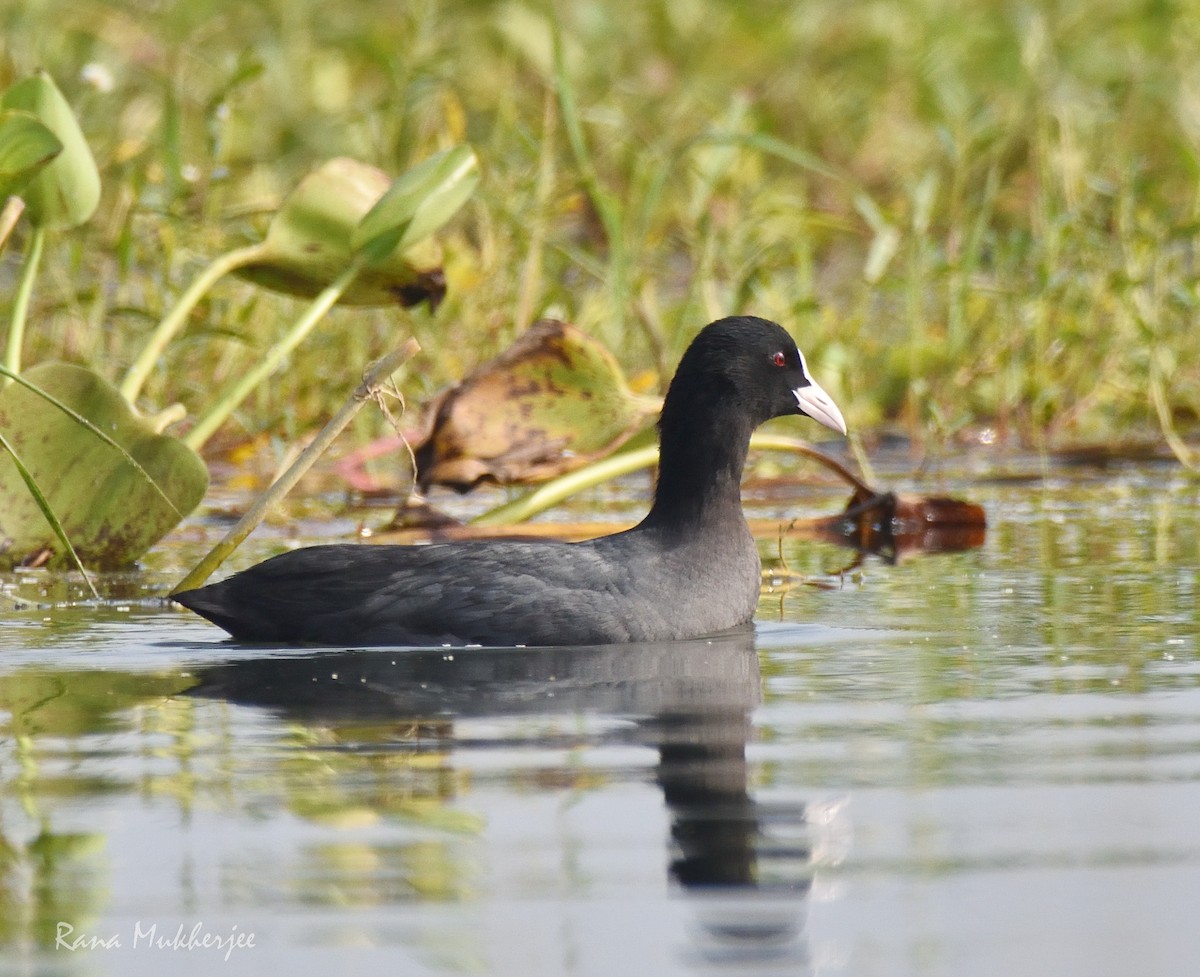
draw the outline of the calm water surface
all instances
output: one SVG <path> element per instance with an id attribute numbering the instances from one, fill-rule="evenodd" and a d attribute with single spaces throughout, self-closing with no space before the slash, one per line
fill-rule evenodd
<path id="1" fill-rule="evenodd" d="M 809 581 L 764 594 L 756 630 L 714 641 L 591 649 L 310 651 L 236 648 L 208 624 L 145 600 L 178 578 L 188 540 L 161 546 L 144 574 L 104 582 L 113 599 L 98 607 L 41 573 L 9 575 L 0 594 L 0 973 L 129 975 L 250 973 L 436 975 L 1174 975 L 1194 972 L 1200 960 L 1200 627 L 1200 487 L 1169 466 L 1095 477 L 952 485 L 987 508 L 991 527 L 981 550 L 851 568 L 848 551 L 813 543 L 785 542 L 782 556 Z"/>

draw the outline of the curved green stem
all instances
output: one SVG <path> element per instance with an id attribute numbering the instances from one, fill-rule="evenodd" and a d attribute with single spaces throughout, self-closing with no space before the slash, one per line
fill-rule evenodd
<path id="1" fill-rule="evenodd" d="M 223 276 L 258 259 L 264 250 L 264 244 L 260 243 L 233 250 L 216 258 L 200 273 L 158 325 L 135 362 L 130 368 L 121 384 L 120 391 L 128 402 L 134 403 L 166 346 L 184 324 L 188 316 L 204 294 Z"/>
<path id="2" fill-rule="evenodd" d="M 366 256 L 360 252 L 341 275 L 320 293 L 282 341 L 269 349 L 257 366 L 245 374 L 214 406 L 183 439 L 184 443 L 198 452 L 212 435 L 260 383 L 273 372 L 329 311 L 368 263 Z"/>
<path id="3" fill-rule="evenodd" d="M 657 444 L 619 453 L 553 480 L 506 504 L 493 508 L 471 520 L 472 525 L 493 526 L 523 522 L 552 507 L 575 493 L 612 479 L 655 464 L 658 458 Z M 858 492 L 873 495 L 873 491 L 844 466 L 801 440 L 768 434 L 759 433 L 751 436 L 751 449 L 790 451 L 812 459 L 829 468 L 853 486 Z"/>
<path id="4" fill-rule="evenodd" d="M 43 254 L 45 239 L 45 229 L 41 226 L 35 226 L 30 237 L 20 279 L 13 303 L 12 314 L 5 355 L 5 365 L 12 373 L 19 373 L 21 368 L 21 354 L 30 298 L 35 277 Z"/>
<path id="5" fill-rule="evenodd" d="M 632 472 L 655 464 L 658 458 L 657 444 L 622 452 L 555 479 L 510 502 L 489 510 L 471 520 L 471 525 L 486 526 L 504 525 L 525 521 L 580 491 Z"/>

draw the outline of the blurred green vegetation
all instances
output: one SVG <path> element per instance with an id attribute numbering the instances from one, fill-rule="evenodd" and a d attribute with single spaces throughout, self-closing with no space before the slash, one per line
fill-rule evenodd
<path id="1" fill-rule="evenodd" d="M 412 331 L 426 350 L 406 381 L 409 399 L 421 400 L 512 340 L 533 318 L 550 311 L 602 339 L 647 386 L 663 380 L 686 342 L 706 320 L 744 310 L 781 320 L 796 334 L 814 370 L 860 431 L 895 422 L 915 436 L 940 440 L 991 429 L 990 438 L 1038 444 L 1187 432 L 1200 413 L 1200 332 L 1192 322 L 1200 296 L 1195 252 L 1200 162 L 1200 1 L 1066 0 L 1057 3 L 906 0 L 741 3 L 713 0 L 549 4 L 471 0 L 173 3 L 30 0 L 0 6 L 0 89 L 40 66 L 50 70 L 76 110 L 103 173 L 101 211 L 85 229 L 49 242 L 25 359 L 67 356 L 119 378 L 162 313 L 211 255 L 258 237 L 282 195 L 319 162 L 343 153 L 398 173 L 435 151 L 469 139 L 484 161 L 485 181 L 465 212 L 442 234 L 450 293 L 438 312 L 340 310 L 243 408 L 225 438 L 268 432 L 290 439 L 315 424 L 358 383 L 358 368 Z M 145 390 L 147 402 L 203 408 L 211 391 L 246 370 L 295 315 L 296 301 L 226 281 L 204 302 Z M 0 294 L 12 293 L 18 248 L 11 244 L 0 267 Z M 362 437 L 385 429 L 378 417 L 359 428 Z"/>

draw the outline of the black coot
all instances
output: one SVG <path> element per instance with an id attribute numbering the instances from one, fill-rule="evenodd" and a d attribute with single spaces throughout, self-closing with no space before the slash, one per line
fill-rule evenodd
<path id="1" fill-rule="evenodd" d="M 494 540 L 411 546 L 346 544 L 315 546 L 282 554 L 215 584 L 173 595 L 174 599 L 245 641 L 353 645 L 403 644 L 572 645 L 674 640 L 716 633 L 751 621 L 760 592 L 760 561 L 741 509 L 740 480 L 752 430 L 772 417 L 803 413 L 844 434 L 845 424 L 839 409 L 808 373 L 802 354 L 783 327 L 759 317 L 730 317 L 705 326 L 685 353 L 667 393 L 659 422 L 660 462 L 654 502 L 647 516 L 633 529 L 584 542 Z"/>

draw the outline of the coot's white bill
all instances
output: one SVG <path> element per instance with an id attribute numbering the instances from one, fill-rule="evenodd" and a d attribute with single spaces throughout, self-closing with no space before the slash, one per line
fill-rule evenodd
<path id="1" fill-rule="evenodd" d="M 813 380 L 808 385 L 793 390 L 798 406 L 803 413 L 826 426 L 844 435 L 847 433 L 846 423 L 840 410 L 829 395 Z"/>

